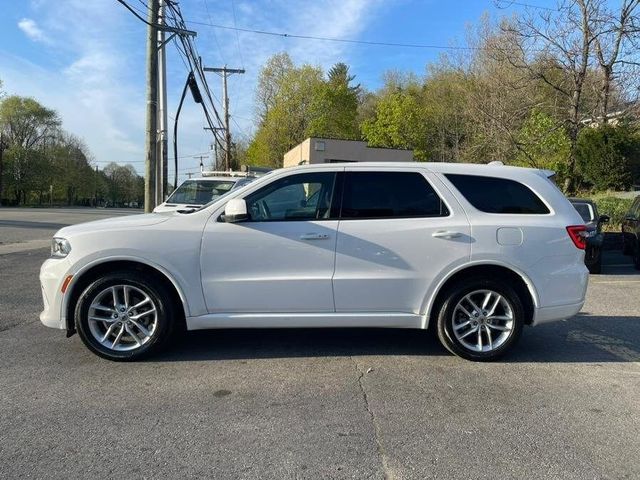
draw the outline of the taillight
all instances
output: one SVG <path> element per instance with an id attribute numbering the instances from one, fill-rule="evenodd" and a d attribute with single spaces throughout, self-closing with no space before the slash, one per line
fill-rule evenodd
<path id="1" fill-rule="evenodd" d="M 583 250 L 586 248 L 586 242 L 587 230 L 585 225 L 578 225 L 576 226 L 570 226 L 566 227 L 566 228 L 571 239 L 577 248 Z"/>

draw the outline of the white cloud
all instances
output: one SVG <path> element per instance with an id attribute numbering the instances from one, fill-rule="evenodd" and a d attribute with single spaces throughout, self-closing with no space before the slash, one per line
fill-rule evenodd
<path id="1" fill-rule="evenodd" d="M 19 24 L 20 29 L 35 42 L 50 43 L 54 37 L 57 48 L 47 63 L 36 65 L 22 59 L 0 55 L 0 68 L 7 92 L 32 96 L 60 113 L 64 128 L 84 139 L 101 167 L 110 161 L 130 162 L 142 173 L 144 147 L 145 111 L 145 26 L 113 0 L 59 0 L 55 2 L 31 2 L 33 19 L 23 18 Z M 211 27 L 192 25 L 199 32 L 195 42 L 206 66 L 218 66 L 226 62 L 231 67 L 245 67 L 247 74 L 229 77 L 231 116 L 246 135 L 253 130 L 253 104 L 256 81 L 261 67 L 271 55 L 286 50 L 297 63 L 310 63 L 327 69 L 337 61 L 350 61 L 351 45 L 266 36 L 218 29 L 216 38 Z M 329 37 L 358 38 L 374 15 L 380 11 L 382 0 L 317 0 L 299 3 L 286 0 L 236 1 L 237 26 L 266 30 Z M 201 107 L 194 104 L 188 94 L 180 118 L 179 141 L 180 169 L 197 168 L 198 160 L 185 157 L 208 150 L 211 136 L 202 129 L 204 125 Z M 169 131 L 171 136 L 177 103 L 186 77 L 185 69 L 172 44 L 168 48 Z M 202 0 L 185 0 L 180 4 L 186 20 L 210 21 Z M 233 26 L 235 18 L 229 1 L 226 7 L 215 8 L 215 23 Z M 221 98 L 220 79 L 213 75 L 208 78 L 214 96 Z M 243 134 L 231 123 L 237 139 Z M 174 156 L 170 151 L 170 172 Z M 214 13 L 213 4 L 209 1 L 209 9 Z M 91 17 L 100 22 L 88 22 Z"/>
<path id="2" fill-rule="evenodd" d="M 34 20 L 27 18 L 22 18 L 18 23 L 18 27 L 32 40 L 36 42 L 51 43 L 50 39 L 46 35 L 44 32 L 37 24 Z"/>

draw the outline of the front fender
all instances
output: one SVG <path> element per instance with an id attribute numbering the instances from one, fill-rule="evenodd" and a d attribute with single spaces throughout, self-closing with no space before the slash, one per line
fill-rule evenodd
<path id="1" fill-rule="evenodd" d="M 189 282 L 180 274 L 179 270 L 169 268 L 152 255 L 144 255 L 137 251 L 123 251 L 121 249 L 117 252 L 102 251 L 87 256 L 74 263 L 67 274 L 74 275 L 68 289 L 62 298 L 60 315 L 63 323 L 69 326 L 66 316 L 70 299 L 76 293 L 75 289 L 83 275 L 96 266 L 119 261 L 125 261 L 139 263 L 158 271 L 168 279 L 176 290 L 182 303 L 185 316 L 189 316 L 203 314 L 204 302 L 201 288 L 189 288 Z M 199 275 L 195 276 L 199 279 Z"/>

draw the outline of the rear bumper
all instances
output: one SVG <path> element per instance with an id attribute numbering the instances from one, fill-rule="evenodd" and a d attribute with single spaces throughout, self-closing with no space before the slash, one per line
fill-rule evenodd
<path id="1" fill-rule="evenodd" d="M 534 312 L 534 316 L 532 324 L 534 326 L 549 322 L 567 319 L 572 317 L 578 313 L 584 304 L 584 300 L 582 302 L 564 305 L 536 308 Z"/>

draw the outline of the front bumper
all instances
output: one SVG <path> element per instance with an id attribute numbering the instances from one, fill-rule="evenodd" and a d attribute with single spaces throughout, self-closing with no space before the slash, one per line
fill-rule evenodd
<path id="1" fill-rule="evenodd" d="M 66 322 L 64 308 L 64 295 L 61 290 L 65 277 L 69 274 L 70 264 L 66 258 L 60 259 L 54 259 L 52 258 L 45 261 L 41 267 L 39 276 L 44 307 L 39 317 L 41 321 L 45 326 L 58 329 L 66 329 Z"/>

